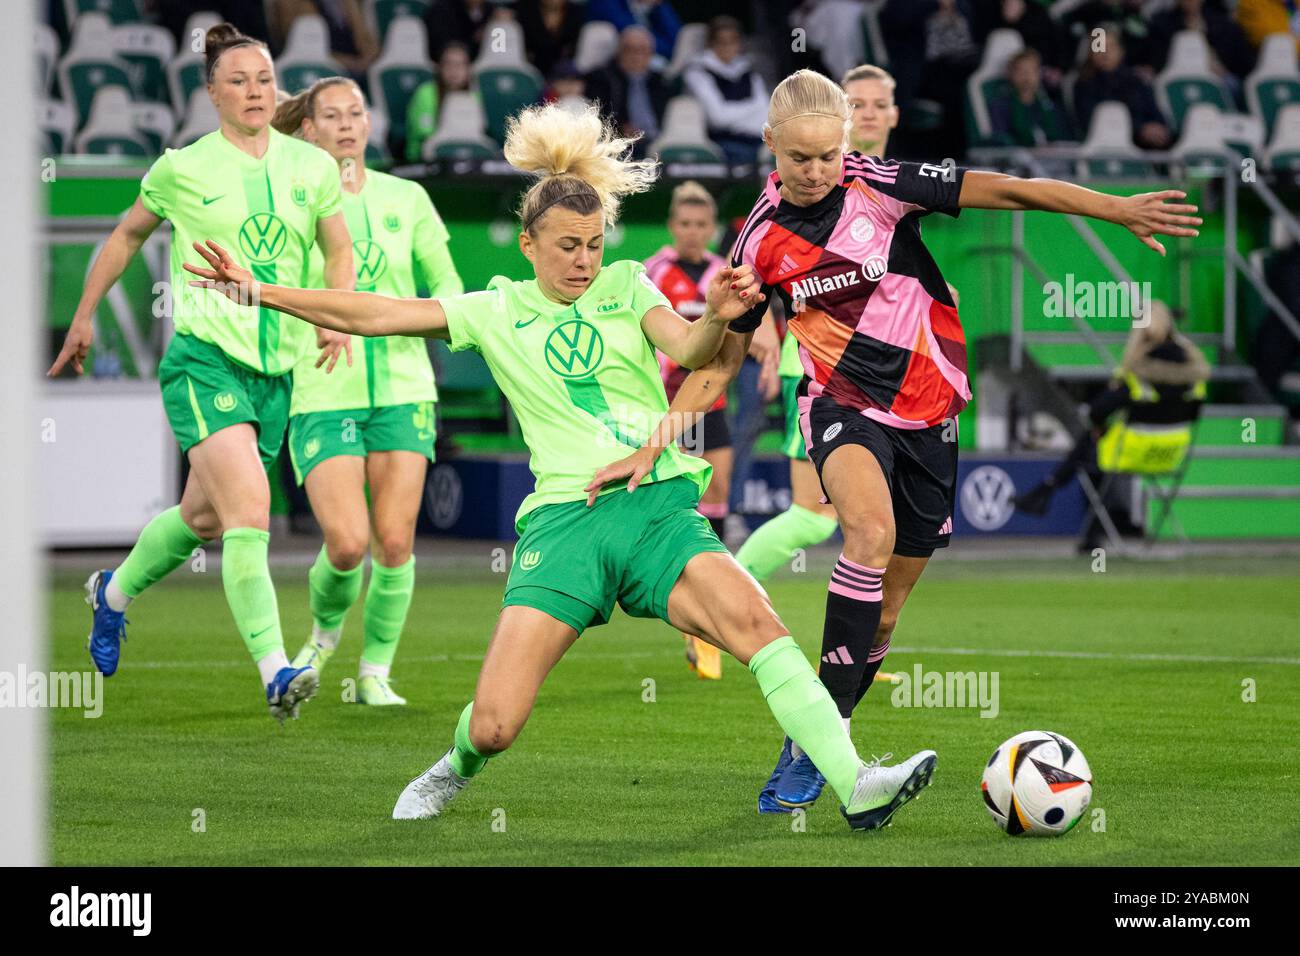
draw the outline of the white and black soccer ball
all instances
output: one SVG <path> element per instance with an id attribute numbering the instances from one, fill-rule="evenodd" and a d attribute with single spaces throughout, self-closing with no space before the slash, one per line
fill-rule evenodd
<path id="1" fill-rule="evenodd" d="M 1013 736 L 997 748 L 986 765 L 981 786 L 983 800 L 998 826 L 1010 835 L 1059 836 L 1073 828 L 1087 810 L 1092 796 L 1092 775 L 1086 758 L 1074 743 L 1062 735 L 1044 731 L 1028 731 Z"/>

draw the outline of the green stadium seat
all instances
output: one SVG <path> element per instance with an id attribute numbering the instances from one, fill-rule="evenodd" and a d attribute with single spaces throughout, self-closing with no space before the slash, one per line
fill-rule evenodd
<path id="1" fill-rule="evenodd" d="M 87 14 L 104 14 L 115 24 L 135 23 L 141 21 L 141 12 L 135 0 L 63 0 L 65 12 L 66 21 L 72 28 L 79 18 Z"/>
<path id="2" fill-rule="evenodd" d="M 323 17 L 316 14 L 303 14 L 294 20 L 289 30 L 284 49 L 275 62 L 280 88 L 293 95 L 309 87 L 318 80 L 327 76 L 346 75 L 343 66 L 330 55 L 328 27 Z"/>
<path id="3" fill-rule="evenodd" d="M 1079 171 L 1083 176 L 1120 179 L 1139 178 L 1152 174 L 1152 164 L 1143 158 L 1142 152 L 1133 145 L 1131 115 L 1126 105 L 1116 101 L 1105 101 L 1097 105 L 1090 120 L 1088 133 L 1080 148 Z"/>
<path id="4" fill-rule="evenodd" d="M 1275 171 L 1300 172 L 1300 103 L 1293 103 L 1286 106 L 1280 111 L 1274 128 L 1273 135 L 1264 151 L 1264 160 L 1267 167 Z"/>
<path id="5" fill-rule="evenodd" d="M 388 30 L 393 21 L 401 17 L 422 18 L 430 5 L 432 0 L 366 0 L 365 11 L 368 23 L 381 44 L 385 42 Z"/>
<path id="6" fill-rule="evenodd" d="M 176 116 L 184 118 L 193 91 L 206 85 L 205 64 L 202 50 L 202 42 L 207 30 L 221 21 L 217 15 L 209 12 L 201 12 L 192 15 L 187 19 L 179 52 L 166 66 L 166 78 L 171 106 Z"/>
<path id="7" fill-rule="evenodd" d="M 988 106 L 989 100 L 1006 88 L 1005 72 L 1010 58 L 1024 48 L 1023 38 L 1016 31 L 1008 29 L 997 29 L 990 33 L 985 44 L 980 64 L 967 80 L 966 97 L 966 117 L 968 137 L 972 143 L 990 143 L 994 137 Z"/>
<path id="8" fill-rule="evenodd" d="M 1188 111 L 1197 104 L 1209 104 L 1226 113 L 1234 110 L 1231 96 L 1226 88 L 1212 72 L 1209 47 L 1202 33 L 1184 30 L 1174 35 L 1166 67 L 1156 79 L 1155 88 L 1158 103 L 1175 131 L 1181 131 Z"/>
<path id="9" fill-rule="evenodd" d="M 400 17 L 391 22 L 380 56 L 368 71 L 369 85 L 375 106 L 385 112 L 391 125 L 389 131 L 390 141 L 405 142 L 408 108 L 417 88 L 434 79 L 427 48 L 427 34 L 423 23 L 413 17 Z"/>
<path id="10" fill-rule="evenodd" d="M 578 71 L 585 74 L 604 67 L 613 59 L 617 52 L 618 42 L 618 31 L 612 23 L 596 20 L 583 24 L 578 39 L 574 59 L 575 66 Z"/>
<path id="11" fill-rule="evenodd" d="M 72 104 L 80 124 L 85 124 L 96 91 L 106 86 L 119 86 L 134 93 L 129 66 L 116 55 L 113 40 L 112 25 L 106 15 L 98 13 L 87 13 L 80 17 L 75 27 L 69 50 L 60 62 L 58 72 L 63 98 Z"/>
<path id="12" fill-rule="evenodd" d="M 99 89 L 95 94 L 88 119 L 83 128 L 76 138 L 76 152 L 82 154 L 135 156 L 142 157 L 151 155 L 149 142 L 136 129 L 134 107 L 129 91 L 119 86 L 107 86 Z"/>
<path id="13" fill-rule="evenodd" d="M 176 130 L 176 119 L 170 108 L 163 103 L 147 103 L 135 102 L 132 107 L 133 121 L 136 132 L 144 139 L 152 155 L 160 155 L 171 140 Z"/>
<path id="14" fill-rule="evenodd" d="M 1280 33 L 1267 36 L 1261 45 L 1257 65 L 1245 82 L 1246 99 L 1251 113 L 1262 120 L 1268 135 L 1272 134 L 1279 111 L 1288 104 L 1300 102 L 1300 68 L 1297 64 L 1296 44 L 1290 34 Z"/>
<path id="15" fill-rule="evenodd" d="M 170 145 L 174 148 L 183 148 L 203 136 L 219 127 L 219 117 L 204 86 L 193 90 L 180 128 L 173 137 Z"/>
<path id="16" fill-rule="evenodd" d="M 75 130 L 75 115 L 71 106 L 63 101 L 55 100 L 43 100 L 38 105 L 38 127 L 46 139 L 45 147 L 47 152 L 42 155 L 56 156 L 70 151 Z"/>
<path id="17" fill-rule="evenodd" d="M 485 36 L 479 55 L 473 65 L 474 84 L 479 93 L 486 120 L 487 134 L 499 143 L 503 143 L 506 119 L 523 108 L 537 102 L 542 92 L 543 80 L 539 72 L 526 59 L 522 29 L 513 20 L 492 23 L 489 37 Z"/>
<path id="18" fill-rule="evenodd" d="M 170 32 L 160 26 L 144 24 L 127 24 L 114 27 L 112 31 L 114 49 L 120 59 L 128 64 L 132 78 L 132 84 L 139 98 L 161 102 L 167 95 L 166 65 L 175 57 L 175 41 Z"/>
<path id="19" fill-rule="evenodd" d="M 660 134 L 648 147 L 649 154 L 657 156 L 661 162 L 694 163 L 725 163 L 724 153 L 709 139 L 703 108 L 693 96 L 682 95 L 673 98 L 667 105 Z"/>
<path id="20" fill-rule="evenodd" d="M 448 93 L 445 97 L 440 109 L 438 130 L 422 145 L 421 156 L 425 161 L 440 160 L 477 160 L 495 158 L 499 153 L 498 145 L 484 134 L 485 118 L 481 105 L 473 93 L 461 91 Z"/>

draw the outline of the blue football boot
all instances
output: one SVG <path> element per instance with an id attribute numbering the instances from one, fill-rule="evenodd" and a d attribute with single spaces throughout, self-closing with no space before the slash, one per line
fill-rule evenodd
<path id="1" fill-rule="evenodd" d="M 758 797 L 758 813 L 789 813 L 789 808 L 781 806 L 776 800 L 776 790 L 777 782 L 790 764 L 792 759 L 791 747 L 793 742 L 787 735 L 784 740 L 781 752 L 773 772 Z"/>
<path id="2" fill-rule="evenodd" d="M 92 629 L 88 638 L 88 649 L 96 668 L 106 677 L 113 675 L 119 665 L 120 643 L 126 639 L 125 628 L 127 621 L 124 612 L 112 611 L 105 598 L 105 588 L 113 573 L 108 570 L 99 570 L 92 574 L 86 584 L 86 602 L 92 607 Z"/>
<path id="3" fill-rule="evenodd" d="M 826 779 L 818 770 L 809 756 L 804 753 L 790 763 L 776 784 L 774 798 L 779 805 L 787 810 L 810 806 L 815 802 L 825 786 Z"/>
<path id="4" fill-rule="evenodd" d="M 319 686 L 319 675 L 315 668 L 286 666 L 280 669 L 271 683 L 266 685 L 266 696 L 271 715 L 283 725 L 287 717 L 298 719 L 301 702 L 310 699 L 316 692 Z"/>

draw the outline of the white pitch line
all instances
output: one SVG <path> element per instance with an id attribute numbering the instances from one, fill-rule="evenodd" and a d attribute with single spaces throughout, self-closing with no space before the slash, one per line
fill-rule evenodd
<path id="1" fill-rule="evenodd" d="M 1202 655 L 1145 654 L 1074 651 L 991 649 L 948 647 L 926 647 L 892 646 L 891 650 L 896 653 L 925 653 L 984 656 L 1062 658 L 1143 662 L 1230 663 L 1300 665 L 1300 658 L 1250 657 L 1237 657 Z"/>

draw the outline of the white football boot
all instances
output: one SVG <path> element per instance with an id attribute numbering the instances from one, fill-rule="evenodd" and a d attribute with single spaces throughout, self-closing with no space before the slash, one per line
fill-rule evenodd
<path id="1" fill-rule="evenodd" d="M 455 795 L 467 785 L 468 780 L 459 776 L 453 769 L 450 760 L 451 748 L 439 761 L 411 781 L 405 788 L 399 797 L 392 813 L 393 819 L 423 819 L 438 816 Z"/>
<path id="2" fill-rule="evenodd" d="M 852 796 L 848 807 L 841 806 L 841 811 L 853 830 L 877 829 L 889 825 L 893 814 L 903 805 L 918 795 L 920 790 L 930 783 L 938 755 L 932 750 L 922 750 L 901 764 L 887 767 L 881 764 L 893 755 L 886 754 L 863 766 L 859 771 Z"/>

